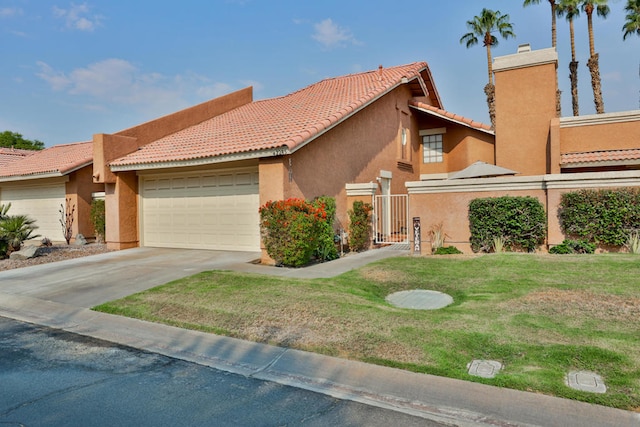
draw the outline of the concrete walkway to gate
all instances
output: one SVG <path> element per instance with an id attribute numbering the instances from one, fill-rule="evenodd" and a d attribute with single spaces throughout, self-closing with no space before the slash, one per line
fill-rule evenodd
<path id="1" fill-rule="evenodd" d="M 335 261 L 302 269 L 284 269 L 251 264 L 258 254 L 184 250 L 139 248 L 71 260 L 0 272 L 0 316 L 59 329 L 173 357 L 241 375 L 306 389 L 337 397 L 397 411 L 456 426 L 489 426 L 504 425 L 527 426 L 640 426 L 640 414 L 564 399 L 411 372 L 220 336 L 92 311 L 90 307 L 205 270 L 218 269 L 307 278 L 332 276 L 386 257 L 407 254 L 405 252 L 386 249 L 351 255 Z"/>

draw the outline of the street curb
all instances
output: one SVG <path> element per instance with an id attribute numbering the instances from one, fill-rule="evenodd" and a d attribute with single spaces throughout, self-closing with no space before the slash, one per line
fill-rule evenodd
<path id="1" fill-rule="evenodd" d="M 570 400 L 412 372 L 267 345 L 103 313 L 30 297 L 0 293 L 0 316 L 41 325 L 103 340 L 249 377 L 318 392 L 332 397 L 354 401 L 460 427 L 483 426 L 551 426 L 582 427 L 589 425 L 626 427 L 640 426 L 640 414 Z M 556 417 L 562 413 L 561 421 Z"/>

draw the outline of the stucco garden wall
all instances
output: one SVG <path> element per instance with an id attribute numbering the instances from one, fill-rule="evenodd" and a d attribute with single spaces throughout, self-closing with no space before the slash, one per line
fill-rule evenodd
<path id="1" fill-rule="evenodd" d="M 469 201 L 478 198 L 509 196 L 529 196 L 537 198 L 545 208 L 547 215 L 547 224 L 548 230 L 547 247 L 542 246 L 541 251 L 561 243 L 565 238 L 559 223 L 558 212 L 562 194 L 583 189 L 634 187 L 640 186 L 640 171 L 624 171 L 566 174 L 554 174 L 534 176 L 503 178 L 485 178 L 462 180 L 422 181 L 408 183 L 410 218 L 419 217 L 421 222 L 421 254 L 431 254 L 431 243 L 428 236 L 428 231 L 431 226 L 441 223 L 447 235 L 446 244 L 455 246 L 465 253 L 471 253 L 468 213 Z M 415 243 L 412 238 L 412 249 Z"/>

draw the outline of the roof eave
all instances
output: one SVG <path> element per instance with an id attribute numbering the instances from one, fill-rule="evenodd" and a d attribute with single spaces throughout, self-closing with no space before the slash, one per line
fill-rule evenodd
<path id="1" fill-rule="evenodd" d="M 635 166 L 640 165 L 640 159 L 625 159 L 623 160 L 611 160 L 589 161 L 578 161 L 566 163 L 561 163 L 561 168 L 566 169 L 591 167 L 592 168 L 604 167 L 615 166 Z"/>
<path id="2" fill-rule="evenodd" d="M 256 159 L 268 157 L 276 157 L 290 154 L 292 152 L 285 146 L 261 150 L 228 154 L 203 158 L 181 160 L 175 161 L 154 162 L 140 163 L 121 165 L 109 165 L 110 170 L 115 173 L 120 172 L 146 170 L 164 169 L 181 167 L 198 166 L 221 163 Z"/>
<path id="3" fill-rule="evenodd" d="M 66 176 L 68 174 L 64 174 L 58 171 L 53 172 L 36 173 L 24 175 L 0 176 L 0 182 L 12 182 L 25 181 L 37 179 L 58 178 Z"/>
<path id="4" fill-rule="evenodd" d="M 410 107 L 420 111 L 434 116 L 446 121 L 453 123 L 459 124 L 468 128 L 480 131 L 485 133 L 489 135 L 495 136 L 495 132 L 493 130 L 476 127 L 462 121 L 451 118 L 430 110 L 419 107 L 414 105 L 410 105 Z"/>

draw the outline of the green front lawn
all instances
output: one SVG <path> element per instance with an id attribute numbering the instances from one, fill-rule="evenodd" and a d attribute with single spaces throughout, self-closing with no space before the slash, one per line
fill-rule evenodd
<path id="1" fill-rule="evenodd" d="M 547 394 L 631 410 L 640 411 L 640 257 L 620 254 L 561 256 L 518 254 L 493 254 L 484 256 L 406 257 L 388 259 L 331 279 L 302 280 L 218 271 L 206 272 L 110 303 L 99 306 L 96 310 L 256 341 L 443 376 Z M 429 289 L 449 293 L 456 300 L 452 306 L 433 311 L 399 309 L 385 303 L 385 295 L 407 289 Z M 570 389 L 563 382 L 569 370 L 593 370 L 603 378 L 608 389 L 606 394 L 593 394 Z M 474 359 L 498 360 L 505 367 L 494 380 L 468 376 L 466 365 Z"/>

